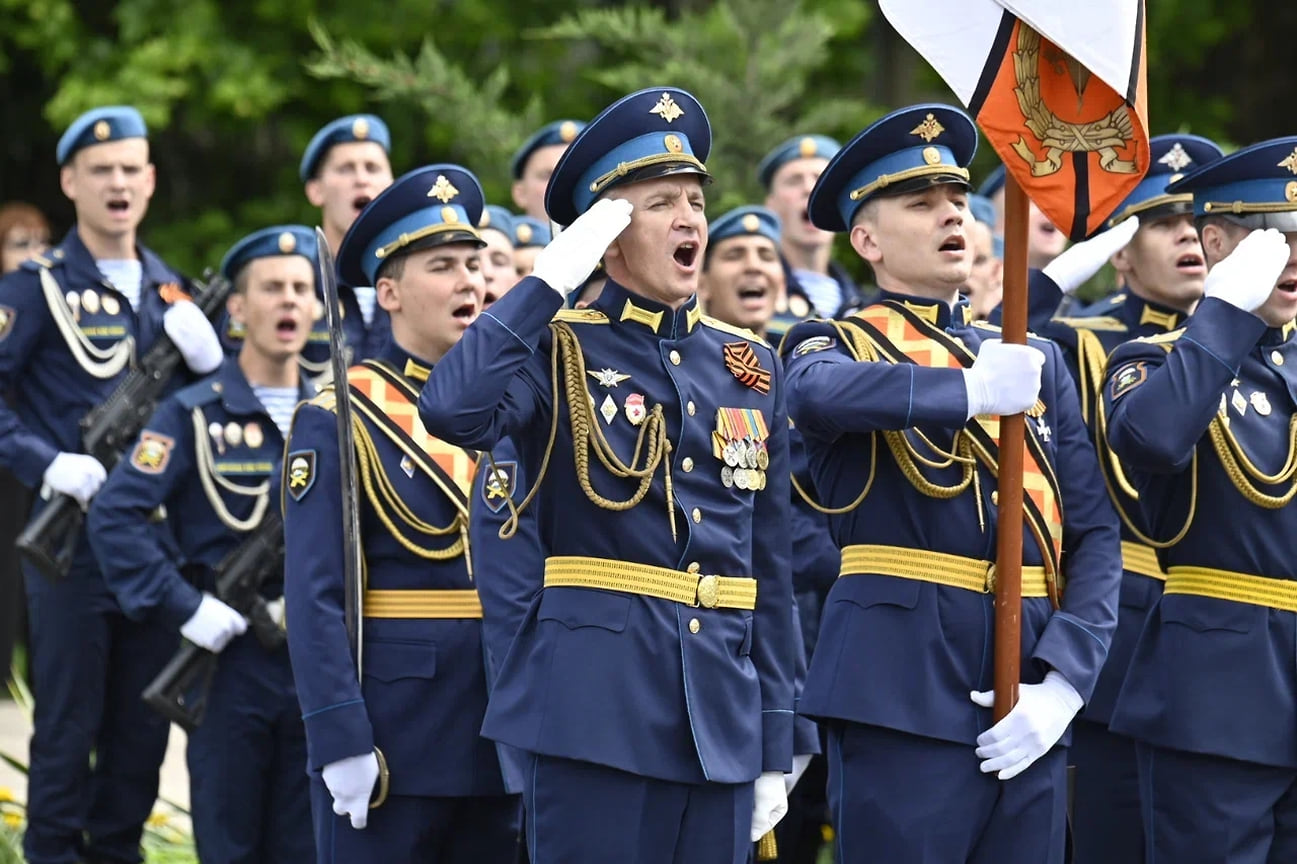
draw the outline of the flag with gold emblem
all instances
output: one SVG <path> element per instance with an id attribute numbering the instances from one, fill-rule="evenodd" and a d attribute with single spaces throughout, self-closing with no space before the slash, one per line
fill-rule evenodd
<path id="1" fill-rule="evenodd" d="M 1137 185 L 1149 166 L 1144 0 L 1092 0 L 1064 3 L 1053 0 L 881 0 L 881 8 L 890 23 L 937 71 L 967 107 L 1013 177 L 1048 217 L 1077 241 L 1102 228 L 1105 220 Z"/>

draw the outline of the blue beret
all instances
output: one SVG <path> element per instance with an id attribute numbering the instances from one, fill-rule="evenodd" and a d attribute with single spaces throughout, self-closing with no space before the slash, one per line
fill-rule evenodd
<path id="1" fill-rule="evenodd" d="M 601 194 L 619 184 L 675 173 L 693 173 L 709 178 L 704 164 L 711 147 L 711 128 L 705 111 L 693 95 L 676 87 L 655 87 L 627 95 L 605 109 L 581 131 L 560 160 L 546 190 L 545 207 L 550 218 L 561 225 L 570 225 L 580 214 L 585 212 Z"/>
<path id="2" fill-rule="evenodd" d="M 551 233 L 551 226 L 546 222 L 526 215 L 514 217 L 514 230 L 512 239 L 516 248 L 542 247 L 548 245 L 552 238 Z"/>
<path id="3" fill-rule="evenodd" d="M 785 164 L 796 159 L 817 157 L 831 160 L 842 146 L 836 140 L 822 135 L 804 135 L 790 138 L 770 152 L 763 158 L 757 169 L 758 179 L 761 185 L 768 189 L 775 172 Z"/>
<path id="4" fill-rule="evenodd" d="M 244 265 L 255 259 L 288 255 L 299 255 L 309 260 L 314 268 L 318 261 L 317 239 L 314 230 L 301 225 L 278 225 L 254 232 L 239 240 L 225 255 L 220 265 L 220 272 L 226 279 L 233 280 Z"/>
<path id="5" fill-rule="evenodd" d="M 1159 136 L 1150 139 L 1150 166 L 1146 175 L 1116 210 L 1108 222 L 1110 228 L 1134 214 L 1154 218 L 1192 211 L 1192 193 L 1172 194 L 1167 193 L 1167 186 L 1183 177 L 1187 173 L 1214 162 L 1222 156 L 1221 148 L 1208 139 L 1197 136 L 1176 134 Z"/>
<path id="6" fill-rule="evenodd" d="M 493 229 L 505 235 L 512 244 L 515 216 L 506 209 L 498 205 L 486 205 L 483 209 L 478 225 L 478 229 Z"/>
<path id="7" fill-rule="evenodd" d="M 975 221 L 989 226 L 994 229 L 996 219 L 995 206 L 989 198 L 980 194 L 971 194 L 968 198 L 968 207 Z"/>
<path id="8" fill-rule="evenodd" d="M 458 165 L 437 163 L 406 173 L 365 206 L 343 238 L 337 263 L 339 277 L 349 285 L 373 285 L 382 263 L 400 252 L 453 243 L 471 243 L 479 247 L 483 244 L 477 228 L 485 205 L 480 183 L 470 171 Z"/>
<path id="9" fill-rule="evenodd" d="M 1003 189 L 1006 179 L 1006 167 L 1001 163 L 986 177 L 976 191 L 979 195 L 990 198 Z"/>
<path id="10" fill-rule="evenodd" d="M 585 126 L 583 122 L 572 120 L 558 120 L 550 123 L 533 133 L 515 153 L 511 159 L 510 168 L 512 176 L 515 180 L 522 177 L 527 162 L 534 151 L 543 147 L 570 144 Z"/>
<path id="11" fill-rule="evenodd" d="M 895 193 L 938 183 L 957 183 L 967 186 L 969 177 L 967 166 L 976 150 L 977 132 L 973 121 L 962 110 L 942 104 L 921 104 L 893 112 L 872 124 L 841 149 L 825 168 L 810 196 L 809 215 L 813 224 L 826 231 L 846 231 L 859 208 L 870 198 L 878 194 Z"/>
<path id="12" fill-rule="evenodd" d="M 780 243 L 781 233 L 781 223 L 778 216 L 767 208 L 758 206 L 742 206 L 731 210 L 719 217 L 709 225 L 709 247 L 718 242 L 738 236 L 760 235 L 770 239 L 776 246 Z"/>
<path id="13" fill-rule="evenodd" d="M 147 128 L 143 118 L 137 109 L 129 106 L 104 106 L 87 111 L 74 120 L 59 139 L 56 150 L 57 161 L 60 166 L 65 165 L 76 152 L 88 146 L 130 138 L 148 138 Z"/>
<path id="14" fill-rule="evenodd" d="M 379 144 L 385 152 L 390 153 L 390 133 L 388 127 L 379 117 L 369 114 L 359 114 L 339 118 L 327 124 L 314 135 L 306 147 L 300 164 L 299 175 L 303 183 L 315 177 L 318 166 L 330 149 L 337 144 L 369 141 Z"/>

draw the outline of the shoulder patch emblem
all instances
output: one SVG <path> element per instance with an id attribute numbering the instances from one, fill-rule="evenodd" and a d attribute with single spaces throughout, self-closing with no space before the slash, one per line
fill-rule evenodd
<path id="1" fill-rule="evenodd" d="M 175 443 L 173 438 L 150 431 L 143 430 L 131 456 L 131 463 L 137 470 L 147 474 L 161 474 L 165 469 L 169 461 L 170 454 Z"/>
<path id="2" fill-rule="evenodd" d="M 793 349 L 792 356 L 797 357 L 830 349 L 836 345 L 836 339 L 828 336 L 814 336 L 802 341 Z"/>
<path id="3" fill-rule="evenodd" d="M 487 469 L 484 473 L 484 480 L 482 486 L 482 494 L 485 505 L 494 513 L 499 513 L 505 506 L 507 501 L 515 492 L 517 473 L 517 466 L 515 462 L 507 461 L 494 463 L 494 471 L 489 463 L 483 463 Z"/>
<path id="4" fill-rule="evenodd" d="M 1111 390 L 1111 397 L 1114 401 L 1141 385 L 1147 380 L 1148 373 L 1146 361 L 1137 361 L 1121 367 L 1112 377 Z"/>
<path id="5" fill-rule="evenodd" d="M 284 486 L 289 496 L 295 501 L 300 501 L 307 493 L 313 485 L 316 478 L 316 450 L 301 450 L 291 452 L 285 462 L 285 470 Z"/>
<path id="6" fill-rule="evenodd" d="M 0 341 L 4 340 L 12 330 L 14 322 L 16 319 L 16 310 L 8 306 L 0 305 Z"/>

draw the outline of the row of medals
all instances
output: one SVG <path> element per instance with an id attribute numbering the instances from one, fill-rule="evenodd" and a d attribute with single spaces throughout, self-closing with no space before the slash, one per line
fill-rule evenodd
<path id="1" fill-rule="evenodd" d="M 766 473 L 769 463 L 769 456 L 764 444 L 745 439 L 737 441 L 728 441 L 721 452 L 726 465 L 721 470 L 721 480 L 726 489 L 736 486 L 740 489 L 758 491 L 765 489 L 767 482 Z"/>

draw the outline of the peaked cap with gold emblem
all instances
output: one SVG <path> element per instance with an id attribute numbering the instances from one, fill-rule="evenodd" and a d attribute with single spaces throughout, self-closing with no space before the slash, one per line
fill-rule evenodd
<path id="1" fill-rule="evenodd" d="M 325 125 L 312 137 L 303 154 L 299 169 L 300 180 L 304 183 L 313 178 L 325 156 L 332 147 L 339 144 L 368 141 L 378 144 L 386 153 L 390 153 L 391 142 L 389 129 L 381 118 L 371 114 L 358 114 L 338 118 Z"/>
<path id="2" fill-rule="evenodd" d="M 603 194 L 617 185 L 678 173 L 692 173 L 710 179 L 704 164 L 711 147 L 711 127 L 702 105 L 689 92 L 673 87 L 656 87 L 629 94 L 606 108 L 580 132 L 559 161 L 546 191 L 545 206 L 550 218 L 561 225 L 569 225 Z"/>
<path id="3" fill-rule="evenodd" d="M 969 185 L 968 165 L 976 151 L 977 133 L 974 123 L 963 110 L 942 104 L 921 104 L 892 112 L 862 131 L 836 154 L 820 176 L 810 196 L 809 214 L 813 224 L 826 231 L 845 232 L 859 208 L 871 197 L 904 193 L 942 183 Z"/>
<path id="4" fill-rule="evenodd" d="M 131 138 L 147 138 L 148 134 L 144 119 L 138 110 L 129 106 L 104 106 L 89 110 L 74 120 L 59 139 L 56 150 L 57 161 L 60 166 L 64 165 L 80 150 L 93 145 Z"/>
<path id="5" fill-rule="evenodd" d="M 1193 211 L 1196 216 L 1211 215 L 1234 215 L 1286 213 L 1297 211 L 1297 135 L 1260 142 L 1242 149 L 1193 171 L 1166 187 L 1166 192 L 1172 194 L 1192 193 Z M 1280 227 L 1286 231 L 1297 230 L 1293 227 Z"/>
<path id="6" fill-rule="evenodd" d="M 234 281 L 243 266 L 256 259 L 286 255 L 300 255 L 312 263 L 313 279 L 319 251 L 314 230 L 301 225 L 278 225 L 256 231 L 239 240 L 225 255 L 220 265 L 220 272 L 227 280 Z"/>
<path id="7" fill-rule="evenodd" d="M 469 243 L 479 247 L 484 245 L 477 227 L 483 213 L 484 199 L 480 183 L 472 173 L 461 166 L 450 164 L 434 164 L 417 169 L 400 177 L 362 210 L 343 239 L 338 255 L 338 277 L 351 285 L 373 285 L 382 264 L 397 255 L 431 247 L 456 243 Z"/>
<path id="8" fill-rule="evenodd" d="M 1192 211 L 1192 193 L 1171 194 L 1167 193 L 1167 185 L 1219 159 L 1222 154 L 1221 148 L 1211 140 L 1199 136 L 1184 134 L 1159 135 L 1150 139 L 1150 167 L 1144 178 L 1118 207 L 1108 223 L 1111 227 L 1134 215 L 1139 215 L 1145 221 Z"/>

